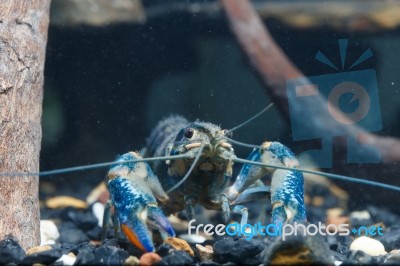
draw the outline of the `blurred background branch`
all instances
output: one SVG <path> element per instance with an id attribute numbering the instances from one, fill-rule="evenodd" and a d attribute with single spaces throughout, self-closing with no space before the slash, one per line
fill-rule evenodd
<path id="1" fill-rule="evenodd" d="M 245 0 L 222 0 L 221 2 L 226 12 L 233 31 L 245 53 L 261 78 L 268 94 L 270 94 L 286 119 L 290 124 L 290 118 L 286 88 L 286 81 L 293 79 L 307 79 L 290 61 L 274 41 L 249 1 Z M 367 132 L 361 128 L 355 125 L 351 126 L 339 124 L 344 129 L 338 129 L 338 124 L 329 124 L 328 122 L 331 115 L 320 107 L 327 104 L 327 100 L 319 96 L 319 101 L 313 100 L 312 104 L 308 105 L 303 105 L 301 110 L 297 110 L 297 114 L 302 117 L 308 117 L 308 121 L 314 130 L 320 132 L 327 132 L 322 136 L 331 136 L 330 132 L 336 130 L 347 133 L 346 136 L 358 140 L 360 144 L 370 145 L 376 148 L 382 156 L 382 162 L 389 163 L 400 162 L 400 140 L 394 138 L 378 136 Z M 346 141 L 339 141 L 341 150 L 346 151 L 348 146 Z"/>
<path id="2" fill-rule="evenodd" d="M 42 147 L 41 169 L 45 170 L 113 160 L 115 155 L 142 148 L 151 128 L 162 118 L 172 113 L 182 114 L 191 120 L 199 119 L 219 124 L 226 128 L 233 127 L 261 109 L 272 100 L 278 107 L 234 135 L 236 139 L 257 145 L 266 139 L 279 141 L 289 146 L 297 154 L 319 147 L 318 140 L 294 141 L 289 123 L 289 114 L 285 83 L 286 79 L 332 73 L 332 69 L 315 60 L 315 53 L 320 50 L 332 58 L 339 56 L 337 39 L 349 39 L 347 57 L 351 61 L 367 48 L 373 51 L 374 57 L 363 63 L 360 69 L 376 69 L 383 129 L 374 135 L 354 127 L 352 136 L 361 136 L 361 141 L 378 147 L 386 164 L 356 164 L 346 162 L 346 138 L 335 136 L 333 148 L 333 167 L 324 170 L 346 175 L 373 179 L 398 185 L 398 163 L 400 157 L 398 148 L 400 103 L 399 91 L 400 77 L 397 70 L 399 58 L 399 2 L 390 0 L 306 1 L 249 1 L 256 12 L 247 17 L 253 24 L 242 23 L 243 28 L 238 27 L 232 35 L 220 1 L 154 0 L 150 1 L 130 0 L 53 0 L 52 4 L 45 72 L 45 98 L 43 123 L 44 137 Z M 69 174 L 53 180 L 66 193 L 85 195 L 104 177 L 104 168 L 91 172 Z M 393 193 L 375 193 L 375 187 L 365 194 L 365 186 L 339 185 L 357 192 L 359 202 L 378 200 L 387 205 Z M 247 156 L 248 150 L 238 147 L 234 151 L 241 157 Z M 321 106 L 316 105 L 305 113 L 306 117 Z M 230 20 L 232 25 L 239 19 L 232 16 Z M 318 127 L 328 133 L 331 127 Z M 236 1 L 229 1 L 225 4 L 235 5 Z M 313 118 L 322 121 L 323 115 Z M 249 60 L 256 71 L 248 65 Z M 252 32 L 254 39 L 248 38 Z M 256 24 L 257 30 L 251 29 Z"/>
<path id="3" fill-rule="evenodd" d="M 309 29 L 325 27 L 343 31 L 364 31 L 369 32 L 396 29 L 400 24 L 400 6 L 397 1 L 387 0 L 349 0 L 333 1 L 299 0 L 275 0 L 269 1 L 255 0 L 251 2 L 262 19 L 274 19 L 292 27 Z M 158 1 L 124 0 L 88 0 L 84 1 L 76 0 L 53 0 L 51 12 L 51 21 L 52 25 L 72 26 L 81 24 L 96 26 L 102 26 L 117 23 L 143 23 L 147 20 L 173 13 L 187 13 L 195 15 L 214 18 L 221 15 L 221 7 L 218 1 Z"/>

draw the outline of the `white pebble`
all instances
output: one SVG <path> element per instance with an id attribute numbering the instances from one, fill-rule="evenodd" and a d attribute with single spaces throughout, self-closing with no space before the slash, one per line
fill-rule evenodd
<path id="1" fill-rule="evenodd" d="M 98 226 L 101 227 L 102 227 L 103 223 L 104 210 L 105 208 L 103 204 L 99 202 L 95 202 L 92 207 L 92 211 L 95 217 L 97 218 L 98 222 Z"/>
<path id="2" fill-rule="evenodd" d="M 367 211 L 355 211 L 351 213 L 350 216 L 353 219 L 364 220 L 364 219 L 368 220 L 371 219 L 370 213 Z"/>
<path id="3" fill-rule="evenodd" d="M 195 243 L 200 244 L 206 241 L 206 238 L 204 236 L 198 235 L 197 235 L 182 234 L 178 237 L 190 243 Z"/>
<path id="4" fill-rule="evenodd" d="M 371 256 L 375 256 L 387 254 L 383 245 L 380 241 L 364 236 L 361 236 L 356 239 L 352 242 L 350 246 L 350 250 L 354 250 L 355 251 L 359 250 Z"/>
<path id="5" fill-rule="evenodd" d="M 40 223 L 40 231 L 41 241 L 41 245 L 50 245 L 55 243 L 55 242 L 60 236 L 59 232 L 56 225 L 55 225 L 53 221 L 49 220 L 41 220 Z"/>
<path id="6" fill-rule="evenodd" d="M 334 261 L 334 265 L 337 266 L 341 265 L 343 262 L 341 261 Z"/>
<path id="7" fill-rule="evenodd" d="M 74 257 L 67 255 L 63 254 L 61 258 L 60 258 L 55 262 L 62 262 L 62 265 L 66 266 L 70 266 L 74 265 L 75 261 L 76 261 L 76 257 Z"/>

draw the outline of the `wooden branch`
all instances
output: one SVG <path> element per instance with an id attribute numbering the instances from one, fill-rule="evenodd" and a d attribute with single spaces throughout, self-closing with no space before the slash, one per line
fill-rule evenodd
<path id="1" fill-rule="evenodd" d="M 400 6 L 397 1 L 389 0 L 374 0 L 370 1 L 360 0 L 324 1 L 306 0 L 270 0 L 266 1 L 253 1 L 254 8 L 263 19 L 273 19 L 294 28 L 305 29 L 328 28 L 336 31 L 369 32 L 380 32 L 393 30 L 398 28 L 400 24 Z M 53 0 L 51 8 L 51 24 L 58 26 L 78 26 L 82 24 L 94 26 L 104 26 L 116 23 L 143 23 L 147 17 L 149 20 L 175 13 L 193 15 L 204 20 L 219 18 L 221 9 L 217 1 L 147 1 L 145 9 L 141 0 L 105 0 L 87 1 L 65 0 Z"/>
<path id="2" fill-rule="evenodd" d="M 251 4 L 248 0 L 221 0 L 221 3 L 226 13 L 234 34 L 238 40 L 243 50 L 248 57 L 251 63 L 260 77 L 267 91 L 287 121 L 290 123 L 290 119 L 287 95 L 286 92 L 286 81 L 292 79 L 304 78 L 305 85 L 308 83 L 306 78 L 290 61 L 274 41 Z M 378 136 L 367 132 L 356 126 L 338 126 L 338 123 L 332 124 L 327 123 L 330 119 L 331 115 L 321 107 L 327 104 L 326 99 L 321 97 L 307 105 L 303 105 L 294 112 L 299 116 L 308 118 L 308 129 L 320 132 L 322 136 L 327 136 L 332 135 L 332 131 L 345 132 L 347 137 L 353 138 L 363 145 L 370 145 L 379 151 L 382 157 L 384 163 L 400 162 L 400 141 L 394 138 Z M 342 141 L 338 143 L 341 150 L 346 152 L 347 146 L 347 141 Z M 337 110 L 333 108 L 333 114 L 337 116 L 342 115 Z M 310 92 L 313 93 L 313 89 L 309 88 Z"/>
<path id="3" fill-rule="evenodd" d="M 50 0 L 14 0 L 12 1 L 2 1 L 0 5 L 0 173 L 15 172 L 39 172 L 39 156 L 41 141 L 41 121 L 43 89 L 43 76 L 47 35 Z M 38 177 L 25 176 L 5 177 L 0 177 L 0 240 L 11 233 L 18 241 L 24 249 L 39 245 L 40 241 L 39 220 Z"/>

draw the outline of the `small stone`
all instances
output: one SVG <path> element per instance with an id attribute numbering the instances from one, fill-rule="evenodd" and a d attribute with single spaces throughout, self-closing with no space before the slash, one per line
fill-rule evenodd
<path id="1" fill-rule="evenodd" d="M 162 257 L 163 257 L 167 256 L 170 251 L 173 250 L 172 246 L 166 243 L 162 243 L 157 249 L 157 254 L 158 254 Z"/>
<path id="2" fill-rule="evenodd" d="M 320 196 L 316 196 L 312 198 L 312 205 L 318 207 L 322 206 L 324 203 L 324 198 Z"/>
<path id="3" fill-rule="evenodd" d="M 35 247 L 30 249 L 28 252 L 30 251 L 30 255 L 28 255 L 24 258 L 20 264 L 25 265 L 32 265 L 36 263 L 48 265 L 53 263 L 57 260 L 62 256 L 62 252 L 61 249 L 57 248 L 53 248 L 50 246 L 43 246 L 43 247 L 42 251 L 39 251 L 41 247 L 39 246 L 40 247 Z"/>
<path id="4" fill-rule="evenodd" d="M 369 227 L 372 223 L 373 224 L 370 213 L 367 211 L 355 211 L 351 213 L 350 214 L 350 223 L 352 226 L 353 227 L 357 228 L 363 226 Z"/>
<path id="5" fill-rule="evenodd" d="M 92 208 L 92 212 L 93 214 L 96 218 L 98 222 L 98 226 L 101 227 L 103 226 L 103 219 L 105 208 L 105 207 L 102 203 L 98 202 L 97 202 L 93 204 Z"/>
<path id="6" fill-rule="evenodd" d="M 373 221 L 376 223 L 378 223 L 382 222 L 386 227 L 397 226 L 400 219 L 400 216 L 397 215 L 393 213 L 393 212 L 381 207 L 369 206 L 368 205 L 367 209 L 371 216 Z"/>
<path id="7" fill-rule="evenodd" d="M 94 253 L 94 250 L 87 249 L 84 249 L 80 250 L 77 256 L 75 263 L 77 265 L 87 265 L 91 264 L 94 265 L 96 260 Z"/>
<path id="8" fill-rule="evenodd" d="M 385 260 L 385 265 L 399 265 L 400 263 L 400 252 L 394 253 L 390 252 L 393 253 L 388 256 L 386 262 Z"/>
<path id="9" fill-rule="evenodd" d="M 88 207 L 87 203 L 82 200 L 68 196 L 59 196 L 51 198 L 47 200 L 46 201 L 46 207 L 53 209 L 59 208 L 72 207 L 81 209 L 85 209 Z"/>
<path id="10" fill-rule="evenodd" d="M 76 227 L 84 231 L 89 230 L 97 226 L 98 222 L 96 217 L 94 216 L 92 212 L 88 211 L 80 211 L 72 209 L 71 209 L 67 212 L 66 216 L 66 220 L 73 222 Z"/>
<path id="11" fill-rule="evenodd" d="M 129 256 L 128 252 L 122 249 L 112 246 L 102 246 L 93 250 L 89 249 L 80 250 L 75 263 L 77 265 L 85 264 L 100 265 L 121 265 Z"/>
<path id="12" fill-rule="evenodd" d="M 186 234 L 180 234 L 179 237 L 180 238 L 190 243 L 200 244 L 204 243 L 207 239 L 203 236 L 202 235 Z"/>
<path id="13" fill-rule="evenodd" d="M 350 218 L 354 219 L 363 220 L 370 220 L 371 218 L 371 216 L 369 212 L 367 211 L 355 211 L 351 213 L 350 214 Z"/>
<path id="14" fill-rule="evenodd" d="M 141 264 L 138 262 L 140 262 L 138 258 L 134 256 L 130 256 L 124 261 L 123 265 L 126 266 L 137 266 Z"/>
<path id="15" fill-rule="evenodd" d="M 188 243 L 185 240 L 174 237 L 169 237 L 163 242 L 170 245 L 176 250 L 182 250 L 188 253 L 190 256 L 194 256 L 194 253 L 192 249 Z"/>
<path id="16" fill-rule="evenodd" d="M 344 261 L 346 257 L 345 255 L 338 252 L 332 251 L 331 250 L 332 257 L 335 263 L 335 261 L 338 261 L 342 262 Z"/>
<path id="17" fill-rule="evenodd" d="M 191 256 L 186 252 L 182 250 L 174 250 L 170 253 L 159 262 L 159 264 L 176 265 L 191 265 L 193 262 L 193 260 Z"/>
<path id="18" fill-rule="evenodd" d="M 107 188 L 105 182 L 102 182 L 94 188 L 87 197 L 86 200 L 87 204 L 90 205 L 96 202 L 100 202 L 104 207 L 104 205 L 109 199 L 109 193 Z"/>
<path id="19" fill-rule="evenodd" d="M 89 242 L 84 242 L 77 244 L 73 244 L 63 243 L 61 248 L 63 249 L 63 253 L 71 253 L 76 254 L 77 257 L 80 253 L 81 252 L 86 250 L 87 251 L 91 251 L 89 252 L 94 253 L 94 250 L 97 248 Z"/>
<path id="20" fill-rule="evenodd" d="M 203 246 L 198 244 L 196 244 L 196 248 L 198 249 L 200 256 L 200 260 L 203 261 L 208 261 L 212 260 L 212 258 L 214 251 L 212 246 L 210 245 Z"/>
<path id="21" fill-rule="evenodd" d="M 214 248 L 213 260 L 219 263 L 224 263 L 231 262 L 240 264 L 245 262 L 245 260 L 249 258 L 254 257 L 260 253 L 264 249 L 264 245 L 262 241 L 254 240 L 247 240 L 240 238 L 236 238 L 228 237 L 222 239 L 215 243 Z"/>
<path id="22" fill-rule="evenodd" d="M 376 239 L 378 240 L 384 245 L 385 249 L 385 250 L 389 250 L 400 249 L 400 229 L 398 228 L 392 228 L 392 229 L 387 231 L 384 235 Z"/>
<path id="23" fill-rule="evenodd" d="M 87 237 L 91 240 L 98 241 L 100 241 L 102 236 L 103 230 L 104 229 L 98 226 L 95 227 L 91 229 L 92 230 L 86 231 L 86 233 Z"/>
<path id="24" fill-rule="evenodd" d="M 40 224 L 41 245 L 41 246 L 51 244 L 53 244 L 59 239 L 60 235 L 58 230 L 57 227 L 53 221 L 49 220 L 42 220 L 41 219 Z"/>
<path id="25" fill-rule="evenodd" d="M 384 261 L 383 256 L 371 256 L 367 254 L 360 250 L 356 250 L 358 251 L 352 251 L 348 254 L 347 258 L 343 261 L 343 264 L 348 265 L 353 265 L 357 264 L 366 265 L 366 264 L 375 265 L 382 263 Z"/>
<path id="26" fill-rule="evenodd" d="M 333 265 L 333 260 L 331 250 L 323 237 L 319 235 L 310 236 L 297 232 L 299 234 L 289 236 L 284 240 L 278 237 L 276 241 L 267 247 L 264 253 L 264 265 L 277 265 L 275 264 L 292 265 Z"/>
<path id="27" fill-rule="evenodd" d="M 71 243 L 76 244 L 87 241 L 89 240 L 85 233 L 79 229 L 72 227 L 70 227 L 68 223 L 62 223 L 60 227 L 60 232 L 61 232 L 59 240 L 62 243 Z M 68 225 L 63 225 L 63 224 L 67 224 Z"/>
<path id="28" fill-rule="evenodd" d="M 344 214 L 344 210 L 341 208 L 330 208 L 332 209 L 328 209 L 326 212 L 326 215 L 329 216 L 333 216 L 337 217 L 338 216 L 342 216 Z"/>
<path id="29" fill-rule="evenodd" d="M 348 248 L 353 240 L 350 236 L 343 235 L 343 237 L 337 234 L 335 235 L 327 235 L 325 238 L 329 246 L 332 251 L 335 251 L 341 254 L 344 254 L 348 252 Z"/>
<path id="30" fill-rule="evenodd" d="M 160 256 L 156 253 L 152 252 L 148 252 L 148 253 L 143 254 L 140 258 L 139 264 L 142 266 L 149 266 L 154 264 L 162 260 Z"/>
<path id="31" fill-rule="evenodd" d="M 368 255 L 373 256 L 377 256 L 387 254 L 387 253 L 383 244 L 379 241 L 365 236 L 361 236 L 356 239 L 352 242 L 350 246 L 350 250 L 355 251 L 362 251 Z"/>
<path id="32" fill-rule="evenodd" d="M 30 248 L 26 253 L 27 256 L 32 255 L 32 254 L 44 251 L 51 250 L 53 247 L 49 245 L 45 245 L 43 246 L 38 246 Z"/>
<path id="33" fill-rule="evenodd" d="M 221 264 L 211 261 L 203 261 L 205 262 L 201 262 L 200 265 L 203 266 L 220 266 Z"/>
<path id="34" fill-rule="evenodd" d="M 4 265 L 14 263 L 14 264 L 18 264 L 25 256 L 25 252 L 16 240 L 11 237 L 7 237 L 6 239 L 0 241 L 0 265 Z"/>
<path id="35" fill-rule="evenodd" d="M 56 261 L 56 264 L 59 264 L 65 266 L 70 266 L 74 265 L 74 264 L 76 260 L 76 256 L 72 253 L 70 253 L 67 255 L 64 254 L 63 256 Z"/>

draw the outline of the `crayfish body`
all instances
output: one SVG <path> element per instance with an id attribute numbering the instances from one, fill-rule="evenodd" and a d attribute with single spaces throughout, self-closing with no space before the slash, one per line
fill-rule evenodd
<path id="1" fill-rule="evenodd" d="M 241 161 L 236 156 L 228 137 L 230 132 L 210 123 L 196 121 L 191 123 L 179 116 L 172 116 L 160 122 L 154 130 L 147 141 L 147 147 L 141 151 L 142 156 L 148 158 L 157 157 L 166 158 L 147 162 L 139 153 L 129 152 L 117 158 L 116 165 L 110 168 L 106 181 L 111 197 L 107 210 L 113 204 L 115 212 L 114 226 L 120 227 L 130 241 L 145 252 L 154 251 L 154 246 L 151 240 L 151 234 L 148 229 L 145 222 L 149 221 L 158 227 L 163 237 L 175 236 L 175 232 L 164 213 L 168 215 L 186 209 L 188 220 L 192 219 L 194 215 L 194 205 L 199 204 L 208 209 L 220 209 L 227 222 L 232 211 L 242 215 L 241 224 L 245 224 L 247 220 L 247 209 L 240 205 L 233 206 L 240 195 L 264 176 L 272 175 L 270 191 L 272 208 L 272 219 L 274 223 L 304 222 L 305 220 L 303 173 L 295 170 L 299 166 L 295 156 L 288 148 L 277 142 L 265 142 L 258 149 L 254 149 L 248 157 L 234 183 L 230 186 L 232 175 L 232 167 L 234 163 Z M 286 167 L 291 169 L 276 169 L 261 165 L 267 164 Z M 104 219 L 103 225 L 107 224 L 109 217 L 109 210 Z"/>

